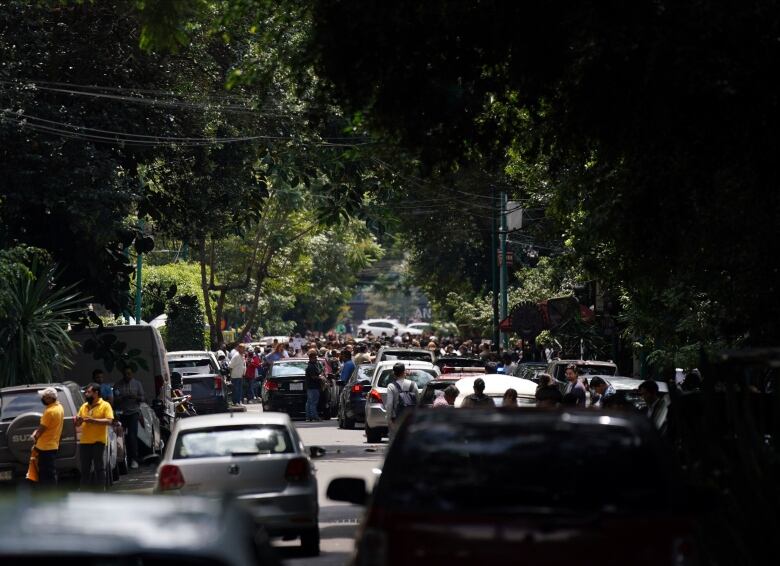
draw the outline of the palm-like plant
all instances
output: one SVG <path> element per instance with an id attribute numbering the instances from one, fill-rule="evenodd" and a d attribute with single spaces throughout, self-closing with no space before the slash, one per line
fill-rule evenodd
<path id="1" fill-rule="evenodd" d="M 70 316 L 83 310 L 84 299 L 75 291 L 73 286 L 61 288 L 56 285 L 57 273 L 52 266 L 34 258 L 27 269 L 12 270 L 1 284 L 4 303 L 0 318 L 0 387 L 27 383 L 50 382 L 57 369 L 70 366 L 74 345 L 67 332 Z"/>

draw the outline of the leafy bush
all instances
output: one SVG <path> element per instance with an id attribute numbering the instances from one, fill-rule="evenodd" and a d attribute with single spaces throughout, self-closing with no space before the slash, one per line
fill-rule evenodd
<path id="1" fill-rule="evenodd" d="M 166 348 L 171 351 L 180 350 L 201 350 L 205 348 L 204 331 L 204 313 L 197 296 L 189 295 L 180 295 L 170 301 L 167 311 L 168 316 L 167 323 L 167 339 Z"/>

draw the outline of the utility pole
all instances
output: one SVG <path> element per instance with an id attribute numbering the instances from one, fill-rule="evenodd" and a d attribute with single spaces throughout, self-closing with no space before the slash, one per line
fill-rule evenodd
<path id="1" fill-rule="evenodd" d="M 501 296 L 500 313 L 500 319 L 503 320 L 508 316 L 508 301 L 507 297 L 508 277 L 507 246 L 507 194 L 502 191 L 500 200 L 501 212 L 500 243 L 501 247 L 500 282 L 500 292 Z M 501 336 L 501 343 L 505 351 L 508 346 L 508 334 L 502 331 Z"/>
<path id="2" fill-rule="evenodd" d="M 493 348 L 497 351 L 499 346 L 499 289 L 497 271 L 497 256 L 498 252 L 497 243 L 497 236 L 498 226 L 497 217 L 495 187 L 491 184 L 492 209 L 491 252 L 492 297 L 493 316 L 492 335 Z"/>
<path id="3" fill-rule="evenodd" d="M 135 324 L 137 325 L 141 324 L 142 300 L 142 278 L 143 254 L 137 251 L 136 282 L 135 307 Z M 139 221 L 139 233 L 143 232 L 144 222 L 141 218 Z"/>

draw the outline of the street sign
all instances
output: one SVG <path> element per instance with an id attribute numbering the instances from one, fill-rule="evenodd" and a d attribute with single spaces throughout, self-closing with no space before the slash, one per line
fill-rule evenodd
<path id="1" fill-rule="evenodd" d="M 501 321 L 499 325 L 499 329 L 504 332 L 508 332 L 512 331 L 513 327 L 513 324 L 511 314 Z"/>
<path id="2" fill-rule="evenodd" d="M 508 250 L 506 253 L 506 264 L 509 268 L 513 265 L 514 253 Z M 503 265 L 503 255 L 500 249 L 497 252 L 497 261 L 499 267 Z"/>

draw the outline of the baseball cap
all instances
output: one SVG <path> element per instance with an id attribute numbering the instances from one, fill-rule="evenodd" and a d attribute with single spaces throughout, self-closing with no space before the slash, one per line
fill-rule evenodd
<path id="1" fill-rule="evenodd" d="M 39 396 L 42 397 L 49 396 L 57 398 L 57 391 L 55 388 L 51 387 L 47 387 L 43 389 L 38 391 Z"/>

